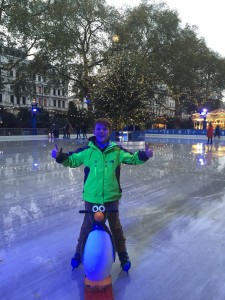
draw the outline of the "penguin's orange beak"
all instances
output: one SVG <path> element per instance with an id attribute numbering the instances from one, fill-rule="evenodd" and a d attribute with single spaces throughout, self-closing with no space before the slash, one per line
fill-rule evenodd
<path id="1" fill-rule="evenodd" d="M 94 217 L 95 221 L 100 222 L 102 222 L 104 218 L 104 216 L 103 212 L 97 211 L 99 212 L 95 212 L 94 215 Z"/>

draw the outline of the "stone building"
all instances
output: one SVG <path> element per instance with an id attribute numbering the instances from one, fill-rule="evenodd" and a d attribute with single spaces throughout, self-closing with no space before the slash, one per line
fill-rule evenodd
<path id="1" fill-rule="evenodd" d="M 17 61 L 20 60 L 24 63 L 30 63 L 24 56 L 23 52 L 19 50 L 4 47 L 0 49 L 0 77 L 1 81 L 0 92 L 0 106 L 2 106 L 8 111 L 12 113 L 17 114 L 18 108 L 23 107 L 31 108 L 31 102 L 36 102 L 38 105 L 38 107 L 42 107 L 47 110 L 51 113 L 58 112 L 67 112 L 68 108 L 68 100 L 67 83 L 63 83 L 60 79 L 54 86 L 49 86 L 48 79 L 43 76 L 39 74 L 36 74 L 32 81 L 33 87 L 33 94 L 32 96 L 22 92 L 19 96 L 15 94 L 14 84 L 16 80 L 17 76 L 17 68 L 18 64 Z M 16 65 L 13 67 L 6 67 L 10 65 Z"/>

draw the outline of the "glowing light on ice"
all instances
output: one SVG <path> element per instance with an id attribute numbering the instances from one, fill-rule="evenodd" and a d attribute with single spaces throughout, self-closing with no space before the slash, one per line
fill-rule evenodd
<path id="1" fill-rule="evenodd" d="M 205 163 L 203 158 L 199 158 L 199 161 L 200 165 L 204 165 Z"/>

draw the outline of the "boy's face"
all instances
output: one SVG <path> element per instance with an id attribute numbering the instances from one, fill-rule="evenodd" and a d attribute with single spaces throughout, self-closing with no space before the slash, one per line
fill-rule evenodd
<path id="1" fill-rule="evenodd" d="M 96 137 L 97 142 L 101 144 L 105 144 L 108 140 L 110 134 L 110 130 L 109 129 L 106 125 L 99 123 L 98 122 L 95 126 L 94 130 L 94 134 Z"/>

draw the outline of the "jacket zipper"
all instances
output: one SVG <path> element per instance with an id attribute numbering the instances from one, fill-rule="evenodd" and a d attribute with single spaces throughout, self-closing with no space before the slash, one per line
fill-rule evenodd
<path id="1" fill-rule="evenodd" d="M 97 160 L 95 160 L 95 170 L 94 173 L 96 177 L 97 171 Z"/>
<path id="2" fill-rule="evenodd" d="M 103 188 L 102 189 L 103 193 L 102 191 L 103 199 L 103 204 L 104 202 L 104 187 L 105 173 L 105 169 L 104 167 L 103 179 Z M 105 166 L 105 156 L 103 153 L 102 156 L 104 166 Z"/>

